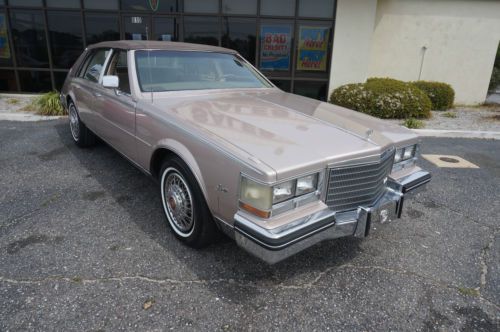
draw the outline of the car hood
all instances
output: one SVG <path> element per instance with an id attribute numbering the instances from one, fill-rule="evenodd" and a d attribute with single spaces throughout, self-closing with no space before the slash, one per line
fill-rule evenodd
<path id="1" fill-rule="evenodd" d="M 234 148 L 246 153 L 250 159 L 258 163 L 263 163 L 275 170 L 277 175 L 277 180 L 296 175 L 297 171 L 306 172 L 321 168 L 328 164 L 349 159 L 361 157 L 381 152 L 397 143 L 416 140 L 416 135 L 404 128 L 389 124 L 369 116 L 327 103 L 283 92 L 277 89 L 249 89 L 251 90 L 211 91 L 168 93 L 160 97 L 156 96 L 153 103 L 159 110 L 175 116 L 195 127 L 218 137 Z"/>

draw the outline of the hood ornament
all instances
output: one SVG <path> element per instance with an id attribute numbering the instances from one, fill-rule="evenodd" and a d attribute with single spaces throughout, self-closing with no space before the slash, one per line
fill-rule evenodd
<path id="1" fill-rule="evenodd" d="M 365 140 L 369 140 L 371 136 L 373 133 L 373 128 L 372 130 L 371 128 L 367 130 L 365 134 Z"/>

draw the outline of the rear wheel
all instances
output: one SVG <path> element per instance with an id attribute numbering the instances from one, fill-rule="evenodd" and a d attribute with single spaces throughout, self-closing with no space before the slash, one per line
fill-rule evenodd
<path id="1" fill-rule="evenodd" d="M 160 173 L 160 186 L 162 203 L 167 220 L 176 237 L 189 246 L 195 248 L 201 248 L 213 242 L 217 239 L 218 231 L 212 218 L 211 214 L 201 190 L 195 178 L 185 163 L 178 157 L 168 158 L 163 164 Z"/>
<path id="2" fill-rule="evenodd" d="M 96 137 L 94 133 L 88 129 L 85 125 L 81 120 L 79 116 L 78 111 L 73 101 L 69 101 L 68 105 L 69 121 L 71 133 L 73 139 L 77 146 L 82 147 L 88 147 L 94 145 L 96 141 Z"/>

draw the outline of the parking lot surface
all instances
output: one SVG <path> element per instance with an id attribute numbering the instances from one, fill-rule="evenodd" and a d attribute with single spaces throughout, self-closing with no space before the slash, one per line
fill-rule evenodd
<path id="1" fill-rule="evenodd" d="M 456 139 L 423 139 L 422 153 L 457 155 L 479 166 L 475 169 L 439 168 L 422 159 L 420 165 L 434 174 L 427 190 L 408 203 L 402 219 L 388 224 L 377 225 L 368 238 L 362 240 L 351 238 L 325 242 L 271 267 L 241 251 L 230 239 L 201 250 L 193 250 L 182 245 L 167 228 L 155 183 L 103 143 L 91 149 L 79 149 L 72 143 L 66 119 L 42 122 L 0 122 L 0 331 L 31 330 L 59 330 L 102 331 L 133 330 L 147 331 L 178 330 L 427 330 L 498 331 L 500 327 L 500 141 Z"/>

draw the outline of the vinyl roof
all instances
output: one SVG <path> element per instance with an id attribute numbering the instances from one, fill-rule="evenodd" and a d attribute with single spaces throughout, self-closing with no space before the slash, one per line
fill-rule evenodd
<path id="1" fill-rule="evenodd" d="M 119 40 L 117 41 L 108 41 L 102 42 L 88 46 L 89 49 L 106 47 L 115 48 L 127 49 L 131 50 L 148 49 L 170 50 L 177 51 L 203 51 L 207 52 L 230 53 L 234 54 L 238 52 L 230 49 L 215 46 L 178 42 L 159 41 L 137 40 Z"/>

